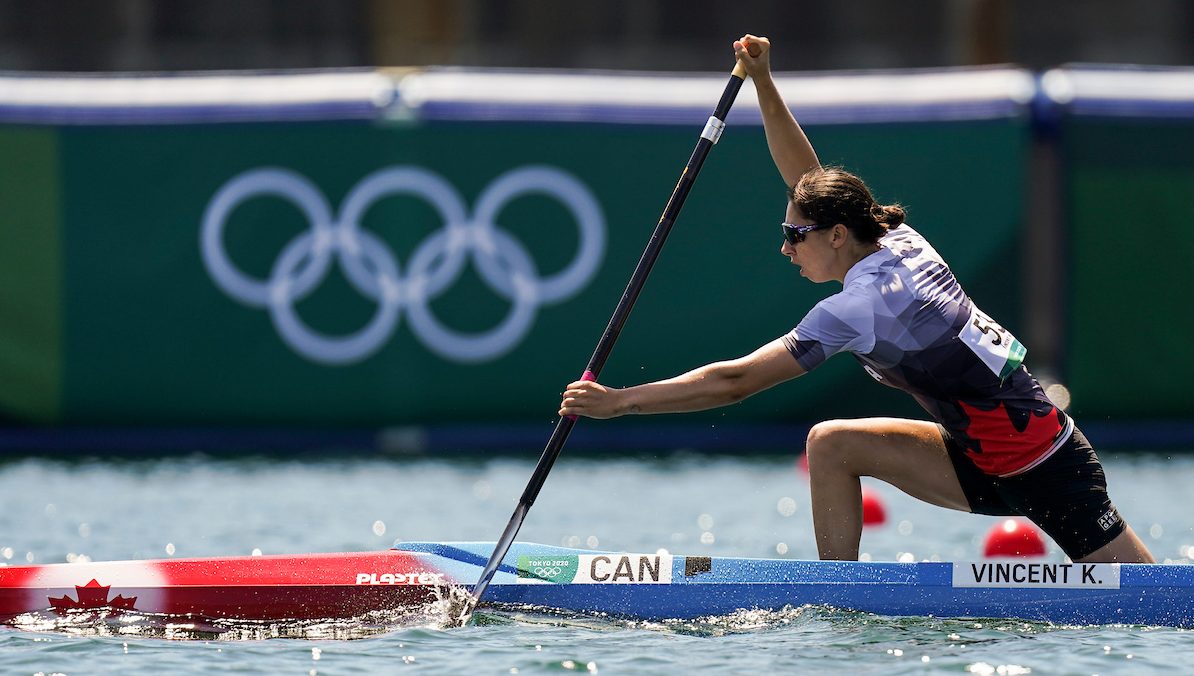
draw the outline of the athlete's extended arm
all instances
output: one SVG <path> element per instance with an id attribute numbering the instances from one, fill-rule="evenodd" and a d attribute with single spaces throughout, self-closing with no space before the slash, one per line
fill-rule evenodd
<path id="1" fill-rule="evenodd" d="M 763 120 L 766 138 L 771 155 L 787 186 L 793 186 L 806 171 L 820 166 L 819 161 L 811 144 L 791 113 L 778 90 L 771 75 L 769 60 L 770 43 L 768 39 L 747 34 L 733 44 L 735 55 L 743 64 L 754 83 Z M 758 47 L 757 56 L 751 56 L 747 46 Z"/>
<path id="2" fill-rule="evenodd" d="M 741 358 L 709 364 L 673 378 L 623 389 L 609 388 L 593 381 L 577 381 L 568 385 L 561 402 L 560 415 L 576 415 L 594 418 L 610 418 L 628 414 L 674 413 L 709 409 L 737 402 L 780 383 L 804 374 L 804 370 L 792 356 L 781 340 L 777 339 Z"/>

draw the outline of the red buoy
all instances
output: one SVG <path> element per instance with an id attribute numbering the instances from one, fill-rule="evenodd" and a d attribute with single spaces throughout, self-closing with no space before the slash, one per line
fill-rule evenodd
<path id="1" fill-rule="evenodd" d="M 798 469 L 805 474 L 809 474 L 809 465 L 808 456 L 806 452 L 800 454 L 797 464 Z"/>
<path id="2" fill-rule="evenodd" d="M 984 556 L 991 558 L 1014 557 L 1037 557 L 1046 555 L 1046 546 L 1043 534 L 1037 526 L 1025 519 L 1006 519 L 989 530 L 985 539 Z"/>
<path id="3" fill-rule="evenodd" d="M 862 504 L 863 526 L 876 526 L 885 523 L 886 519 L 886 511 L 883 502 L 879 496 L 864 487 L 862 490 Z"/>

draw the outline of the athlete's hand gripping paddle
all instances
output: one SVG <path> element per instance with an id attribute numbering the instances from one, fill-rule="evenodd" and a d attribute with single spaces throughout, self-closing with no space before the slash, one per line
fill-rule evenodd
<path id="1" fill-rule="evenodd" d="M 607 360 L 632 308 L 645 284 L 649 274 L 710 150 L 718 140 L 724 128 L 725 119 L 746 77 L 746 68 L 739 62 L 733 70 L 715 110 L 707 123 L 621 298 L 585 369 L 582 380 L 595 380 Z M 530 508 L 536 499 L 553 465 L 563 448 L 576 421 L 575 416 L 564 416 L 559 420 L 511 517 L 470 595 L 459 612 L 449 611 L 453 619 L 464 625 L 479 602 L 514 540 Z M 756 50 L 750 50 L 751 56 L 757 56 Z"/>

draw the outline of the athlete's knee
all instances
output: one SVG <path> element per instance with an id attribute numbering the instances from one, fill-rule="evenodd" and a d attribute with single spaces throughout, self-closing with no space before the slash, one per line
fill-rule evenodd
<path id="1" fill-rule="evenodd" d="M 831 466 L 839 466 L 848 460 L 848 453 L 851 446 L 849 439 L 855 435 L 856 431 L 850 421 L 836 420 L 831 420 L 818 423 L 811 428 L 807 437 L 805 451 L 808 459 L 810 471 L 818 469 L 827 469 Z"/>

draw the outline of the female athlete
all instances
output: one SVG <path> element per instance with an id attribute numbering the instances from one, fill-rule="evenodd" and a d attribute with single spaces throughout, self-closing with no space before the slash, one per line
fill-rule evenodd
<path id="1" fill-rule="evenodd" d="M 617 390 L 589 380 L 569 384 L 558 413 L 604 419 L 621 415 L 695 411 L 726 405 L 807 373 L 838 352 L 850 352 L 877 381 L 910 393 L 934 421 L 876 418 L 821 422 L 811 429 L 806 444 L 816 542 L 821 559 L 857 560 L 862 527 L 860 476 L 873 476 L 933 505 L 981 514 L 1025 516 L 1043 529 L 1074 562 L 1153 562 L 1153 557 L 1111 503 L 1100 461 L 1071 418 L 1052 403 L 1022 364 L 1026 348 L 970 300 L 934 248 L 905 222 L 901 206 L 877 204 L 863 181 L 843 169 L 821 167 L 814 150 L 778 92 L 769 70 L 769 40 L 747 34 L 733 44 L 735 53 L 755 83 L 770 152 L 789 190 L 781 251 L 811 282 L 841 282 L 843 290 L 817 303 L 791 332 L 738 359 L 713 363 L 669 379 Z"/>

